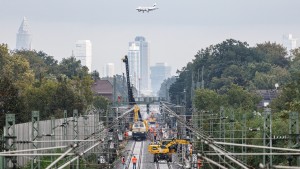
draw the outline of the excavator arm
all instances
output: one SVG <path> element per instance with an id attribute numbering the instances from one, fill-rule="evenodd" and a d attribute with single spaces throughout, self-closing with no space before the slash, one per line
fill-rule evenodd
<path id="1" fill-rule="evenodd" d="M 148 147 L 148 151 L 152 154 L 160 154 L 175 153 L 174 148 L 175 147 L 179 144 L 190 144 L 190 142 L 188 140 L 184 139 L 174 139 L 171 141 L 165 145 L 164 146 L 161 142 L 159 143 L 150 144 Z"/>

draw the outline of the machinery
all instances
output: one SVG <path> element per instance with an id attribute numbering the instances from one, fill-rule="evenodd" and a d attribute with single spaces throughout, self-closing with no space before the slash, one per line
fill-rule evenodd
<path id="1" fill-rule="evenodd" d="M 155 118 L 153 113 L 152 112 L 149 118 L 149 126 L 153 128 L 156 128 L 156 118 Z"/>
<path id="2" fill-rule="evenodd" d="M 146 137 L 148 130 L 148 125 L 146 120 L 143 121 L 141 115 L 139 106 L 137 105 L 135 100 L 133 96 L 132 87 L 130 82 L 129 73 L 129 69 L 128 58 L 126 55 L 123 61 L 125 63 L 126 69 L 127 82 L 128 94 L 129 105 L 135 106 L 134 107 L 134 111 L 133 122 L 134 120 L 132 127 L 132 137 L 134 140 L 138 140 L 138 139 L 142 140 L 146 139 Z"/>
<path id="3" fill-rule="evenodd" d="M 165 160 L 168 162 L 172 162 L 172 154 L 175 153 L 176 153 L 178 144 L 183 144 L 185 145 L 190 144 L 189 140 L 185 139 L 170 139 L 168 140 L 163 140 L 158 143 L 152 143 L 148 145 L 148 151 L 152 154 L 154 155 L 154 162 L 158 162 L 160 160 Z"/>

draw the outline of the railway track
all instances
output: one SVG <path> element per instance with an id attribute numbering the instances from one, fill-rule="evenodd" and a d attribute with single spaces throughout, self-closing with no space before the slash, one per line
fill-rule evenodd
<path id="1" fill-rule="evenodd" d="M 144 141 L 135 141 L 133 144 L 133 146 L 130 158 L 129 157 L 129 161 L 130 159 L 129 164 L 127 168 L 133 168 L 133 165 L 131 160 L 134 155 L 137 159 L 137 161 L 136 168 L 138 169 L 142 169 L 142 156 L 143 158 L 142 154 L 143 154 Z"/>
<path id="2" fill-rule="evenodd" d="M 159 162 L 155 163 L 155 165 L 156 169 L 173 169 L 171 165 L 171 163 L 167 162 Z"/>

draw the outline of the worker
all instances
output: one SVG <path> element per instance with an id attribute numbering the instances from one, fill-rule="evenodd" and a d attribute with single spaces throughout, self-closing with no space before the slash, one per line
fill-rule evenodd
<path id="1" fill-rule="evenodd" d="M 154 132 L 153 131 L 153 128 L 151 126 L 150 128 L 150 133 Z"/>
<path id="2" fill-rule="evenodd" d="M 121 161 L 124 168 L 125 165 L 125 158 L 126 157 L 122 156 Z"/>
<path id="3" fill-rule="evenodd" d="M 156 141 L 156 138 L 157 134 L 155 130 L 154 131 L 153 135 L 154 137 L 154 141 Z"/>
<path id="4" fill-rule="evenodd" d="M 189 152 L 191 156 L 192 154 L 192 148 L 193 150 L 192 146 L 193 148 L 192 143 L 190 143 L 189 146 Z"/>
<path id="5" fill-rule="evenodd" d="M 127 141 L 128 137 L 128 131 L 125 131 L 124 136 L 125 134 L 125 138 Z"/>
<path id="6" fill-rule="evenodd" d="M 136 165 L 137 159 L 134 155 L 132 159 L 133 169 L 136 169 Z"/>
<path id="7" fill-rule="evenodd" d="M 197 162 L 198 164 L 198 169 L 199 169 L 203 166 L 202 163 L 202 159 L 200 158 L 199 157 Z"/>

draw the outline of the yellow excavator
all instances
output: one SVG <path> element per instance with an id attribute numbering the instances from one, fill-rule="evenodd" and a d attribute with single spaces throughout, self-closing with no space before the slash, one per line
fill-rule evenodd
<path id="1" fill-rule="evenodd" d="M 148 146 L 148 152 L 154 155 L 154 162 L 158 162 L 160 160 L 165 160 L 168 162 L 172 162 L 172 154 L 175 153 L 176 153 L 178 144 L 186 144 L 184 145 L 190 144 L 189 140 L 185 139 L 173 139 L 169 140 L 163 140 L 157 143 L 150 143 Z"/>

